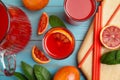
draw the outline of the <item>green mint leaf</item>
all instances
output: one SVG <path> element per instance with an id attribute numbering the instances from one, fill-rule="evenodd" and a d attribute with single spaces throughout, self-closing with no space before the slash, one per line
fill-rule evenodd
<path id="1" fill-rule="evenodd" d="M 21 64 L 22 69 L 24 73 L 25 77 L 27 77 L 28 80 L 35 80 L 34 74 L 32 66 L 31 66 L 28 64 L 22 61 Z"/>
<path id="2" fill-rule="evenodd" d="M 38 80 L 51 80 L 51 75 L 49 71 L 44 67 L 39 65 L 34 65 L 33 69 L 34 67 L 34 72 L 37 79 Z"/>
<path id="3" fill-rule="evenodd" d="M 14 76 L 18 79 L 16 80 L 28 80 L 24 75 L 19 72 L 14 72 Z"/>
<path id="4" fill-rule="evenodd" d="M 65 27 L 66 29 L 66 27 L 62 20 L 58 17 L 54 15 L 51 15 L 49 18 L 49 22 L 52 28 L 53 27 Z"/>
<path id="5" fill-rule="evenodd" d="M 111 51 L 106 53 L 102 55 L 101 59 L 101 63 L 111 65 L 120 64 L 120 50 L 113 50 L 115 51 Z"/>

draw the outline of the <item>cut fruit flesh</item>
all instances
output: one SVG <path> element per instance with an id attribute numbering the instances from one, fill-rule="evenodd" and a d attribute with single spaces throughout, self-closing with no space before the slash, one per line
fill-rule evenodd
<path id="1" fill-rule="evenodd" d="M 43 12 L 40 18 L 38 26 L 38 35 L 40 35 L 44 33 L 48 26 L 49 18 L 47 14 L 48 13 Z"/>
<path id="2" fill-rule="evenodd" d="M 44 53 L 35 46 L 33 46 L 32 51 L 32 56 L 33 60 L 37 62 L 38 63 L 44 64 L 50 62 L 50 61 L 44 54 Z"/>
<path id="3" fill-rule="evenodd" d="M 120 28 L 116 26 L 110 25 L 112 26 L 107 26 L 102 29 L 100 33 L 100 40 L 101 42 L 106 48 L 111 49 L 116 49 L 120 47 Z"/>

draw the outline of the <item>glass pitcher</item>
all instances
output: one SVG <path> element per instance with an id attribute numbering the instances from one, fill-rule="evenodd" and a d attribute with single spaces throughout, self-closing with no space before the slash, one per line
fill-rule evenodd
<path id="1" fill-rule="evenodd" d="M 24 49 L 25 45 L 26 46 L 30 39 L 31 33 L 31 25 L 29 20 L 27 16 L 20 8 L 13 6 L 7 6 L 7 8 L 1 0 L 0 2 L 0 74 L 5 74 L 3 75 L 9 76 L 13 74 L 16 68 L 16 61 L 15 54 Z"/>

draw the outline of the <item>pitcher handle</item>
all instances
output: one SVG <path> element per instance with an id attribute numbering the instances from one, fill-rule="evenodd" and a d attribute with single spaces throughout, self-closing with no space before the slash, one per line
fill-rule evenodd
<path id="1" fill-rule="evenodd" d="M 6 51 L 7 50 L 4 50 L 0 51 L 0 61 L 2 66 L 2 70 L 3 72 L 6 76 L 10 76 L 14 74 L 16 67 L 16 58 L 15 54 L 11 54 L 13 55 L 9 54 L 5 55 Z"/>

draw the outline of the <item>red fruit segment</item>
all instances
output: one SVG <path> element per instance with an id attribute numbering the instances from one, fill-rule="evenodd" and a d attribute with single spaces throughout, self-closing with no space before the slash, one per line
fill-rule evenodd
<path id="1" fill-rule="evenodd" d="M 47 28 L 48 26 L 49 18 L 47 14 L 48 13 L 43 12 L 40 18 L 38 26 L 38 35 L 43 34 Z"/>
<path id="2" fill-rule="evenodd" d="M 43 63 L 41 64 L 48 63 L 50 60 L 43 54 L 44 53 L 40 50 L 35 46 L 33 46 L 32 51 L 32 57 L 34 60 L 35 61 L 39 63 Z"/>
<path id="3" fill-rule="evenodd" d="M 69 38 L 70 37 L 65 37 L 67 36 L 61 33 L 54 33 L 54 38 L 59 41 L 65 43 L 66 43 L 70 41 Z"/>
<path id="4" fill-rule="evenodd" d="M 103 28 L 100 34 L 100 38 L 101 42 L 106 48 L 111 49 L 116 49 L 120 47 L 120 28 L 116 26 L 105 26 L 107 27 Z"/>

